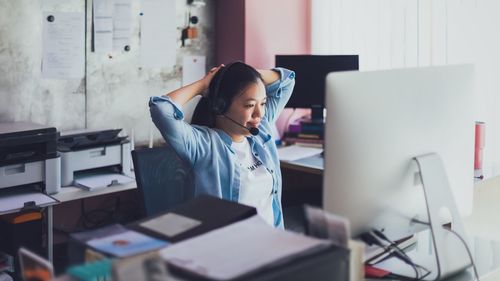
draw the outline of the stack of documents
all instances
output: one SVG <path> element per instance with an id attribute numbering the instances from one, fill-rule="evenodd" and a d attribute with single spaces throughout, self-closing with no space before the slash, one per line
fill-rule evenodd
<path id="1" fill-rule="evenodd" d="M 308 147 L 296 145 L 290 145 L 292 146 L 281 147 L 278 149 L 279 159 L 282 161 L 293 161 L 313 156 L 321 154 L 323 151 L 323 149 L 319 148 L 312 147 Z"/>
<path id="2" fill-rule="evenodd" d="M 328 241 L 311 238 L 295 233 L 273 228 L 257 215 L 244 220 L 173 245 L 160 251 L 160 255 L 171 265 L 182 270 L 194 275 L 217 280 L 227 280 L 256 272 L 264 268 L 290 261 L 298 257 L 308 255 L 326 248 L 332 245 Z"/>

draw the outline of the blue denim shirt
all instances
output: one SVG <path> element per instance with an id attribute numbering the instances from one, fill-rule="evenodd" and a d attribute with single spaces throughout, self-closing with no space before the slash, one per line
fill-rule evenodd
<path id="1" fill-rule="evenodd" d="M 232 138 L 222 130 L 203 126 L 191 125 L 183 121 L 184 115 L 181 107 L 168 97 L 163 96 L 159 97 L 150 97 L 149 103 L 152 120 L 164 138 L 183 160 L 193 168 L 195 179 L 195 195 L 206 194 L 233 201 L 239 201 L 240 181 L 240 167 L 236 154 L 232 147 Z M 260 160 L 272 176 L 273 180 L 272 194 L 273 198 L 272 202 L 274 217 L 274 226 L 284 228 L 281 202 L 282 188 L 282 182 L 279 159 L 276 144 L 271 135 L 272 126 L 291 96 L 295 82 L 295 75 L 293 71 L 281 68 L 274 69 L 280 73 L 280 79 L 271 84 L 266 86 L 267 100 L 265 114 L 259 126 L 260 133 L 256 136 L 247 136 L 255 159 Z"/>

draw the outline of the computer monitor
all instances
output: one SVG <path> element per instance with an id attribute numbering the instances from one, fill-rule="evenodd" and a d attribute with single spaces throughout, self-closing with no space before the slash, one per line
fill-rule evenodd
<path id="1" fill-rule="evenodd" d="M 275 65 L 293 70 L 296 74 L 296 81 L 293 94 L 286 106 L 294 108 L 313 108 L 317 113 L 313 113 L 313 117 L 317 115 L 323 116 L 325 89 L 325 79 L 327 74 L 331 72 L 353 70 L 359 70 L 359 62 L 358 55 L 276 55 L 275 60 Z"/>
<path id="2" fill-rule="evenodd" d="M 470 213 L 472 208 L 474 165 L 474 68 L 469 65 L 462 65 L 363 72 L 332 73 L 327 76 L 326 89 L 325 160 L 323 190 L 323 207 L 328 211 L 347 217 L 350 221 L 353 237 L 372 229 L 380 230 L 393 240 L 421 231 L 425 226 L 415 221 L 431 221 L 427 211 L 429 200 L 439 209 L 430 211 L 436 220 L 444 217 L 440 212 L 451 212 L 452 222 L 460 222 L 460 216 L 454 213 L 454 208 L 440 208 L 440 200 L 455 201 L 462 215 Z M 444 183 L 447 176 L 451 192 L 436 190 L 426 190 L 426 196 L 422 184 L 422 166 L 413 158 L 432 153 L 442 159 L 443 171 L 438 173 Z M 450 272 L 464 265 L 449 265 Z M 431 173 L 440 169 L 431 169 Z"/>

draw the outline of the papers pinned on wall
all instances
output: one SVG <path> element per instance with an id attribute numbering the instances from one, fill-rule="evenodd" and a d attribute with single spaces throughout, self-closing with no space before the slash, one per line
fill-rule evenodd
<path id="1" fill-rule="evenodd" d="M 112 51 L 113 27 L 113 0 L 93 0 L 93 26 L 94 32 L 93 37 L 93 51 L 100 53 L 108 52 Z"/>
<path id="2" fill-rule="evenodd" d="M 175 0 L 143 0 L 142 5 L 140 49 L 140 62 L 142 67 L 157 68 L 162 68 L 173 67 L 176 62 L 177 34 L 176 25 Z"/>
<path id="3" fill-rule="evenodd" d="M 93 26 L 94 30 L 93 37 L 93 51 L 97 53 L 104 53 L 114 51 L 130 51 L 131 23 L 132 12 L 131 7 L 131 0 L 93 0 Z"/>
<path id="4" fill-rule="evenodd" d="M 85 59 L 85 14 L 82 12 L 43 12 L 42 62 L 42 78 L 68 79 L 78 79 L 84 77 Z"/>
<path id="5" fill-rule="evenodd" d="M 113 27 L 113 51 L 129 51 L 130 49 L 131 25 L 132 15 L 131 0 L 114 0 Z"/>
<path id="6" fill-rule="evenodd" d="M 183 59 L 182 82 L 183 86 L 190 84 L 204 77 L 206 70 L 206 56 L 184 56 Z"/>

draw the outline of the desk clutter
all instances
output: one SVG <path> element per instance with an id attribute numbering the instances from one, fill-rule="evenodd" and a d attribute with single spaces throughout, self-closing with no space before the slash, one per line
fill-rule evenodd
<path id="1" fill-rule="evenodd" d="M 287 145 L 294 144 L 304 145 L 308 146 L 312 146 L 322 148 L 324 143 L 324 120 L 319 120 L 309 119 L 299 119 L 295 121 L 289 125 L 287 130 L 284 135 L 283 140 Z"/>
<path id="2" fill-rule="evenodd" d="M 66 273 L 82 280 L 94 280 L 82 278 L 82 276 L 92 276 L 98 260 L 106 265 L 110 259 L 112 264 L 105 276 L 112 276 L 114 280 L 150 280 L 146 278 L 152 272 L 165 272 L 182 280 L 322 280 L 327 276 L 331 276 L 330 280 L 348 280 L 349 268 L 349 252 L 346 248 L 336 246 L 328 240 L 319 239 L 288 231 L 275 229 L 258 216 L 254 208 L 229 201 L 208 196 L 199 196 L 167 212 L 125 226 L 114 225 L 93 231 L 73 234 L 70 252 L 87 260 L 81 260 L 76 263 L 93 262 L 70 267 Z M 120 248 L 138 250 L 133 253 L 124 254 Z M 144 268 L 156 268 L 154 271 Z M 207 208 L 215 211 L 206 212 Z"/>
<path id="3" fill-rule="evenodd" d="M 60 203 L 53 196 L 61 191 L 61 187 L 76 185 L 88 190 L 91 190 L 134 181 L 131 170 L 131 145 L 128 137 L 120 135 L 121 129 L 89 130 L 59 132 L 56 128 L 29 122 L 0 123 L 0 228 L 0 255 L 5 255 L 15 260 L 16 255 L 15 251 L 21 245 L 28 245 L 37 252 L 42 253 L 42 248 L 49 248 L 50 234 L 42 232 L 42 227 L 47 225 L 51 226 L 51 215 L 44 216 L 42 208 Z M 77 183 L 83 176 L 83 184 Z"/>

